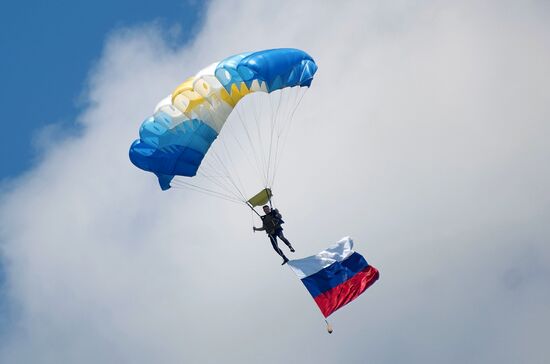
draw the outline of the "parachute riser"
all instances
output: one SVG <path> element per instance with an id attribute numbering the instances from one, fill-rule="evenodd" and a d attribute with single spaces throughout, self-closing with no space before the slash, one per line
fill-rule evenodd
<path id="1" fill-rule="evenodd" d="M 261 216 L 254 208 L 249 202 L 244 203 L 259 217 L 261 218 Z"/>

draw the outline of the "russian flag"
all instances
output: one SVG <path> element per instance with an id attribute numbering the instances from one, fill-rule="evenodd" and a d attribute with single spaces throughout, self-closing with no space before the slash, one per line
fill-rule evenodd
<path id="1" fill-rule="evenodd" d="M 288 261 L 288 264 L 303 283 L 314 299 L 323 314 L 326 318 L 338 309 L 357 298 L 361 294 L 379 278 L 379 273 L 377 269 L 369 265 L 363 256 L 353 250 L 353 240 L 349 237 L 345 237 L 336 244 L 315 255 L 301 259 Z"/>

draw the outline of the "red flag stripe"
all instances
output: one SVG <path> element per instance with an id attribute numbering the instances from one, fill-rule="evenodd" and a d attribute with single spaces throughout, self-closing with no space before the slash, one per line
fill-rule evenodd
<path id="1" fill-rule="evenodd" d="M 350 279 L 331 289 L 317 296 L 314 299 L 324 316 L 327 317 L 335 311 L 355 299 L 377 280 L 379 277 L 379 273 L 377 269 L 371 266 L 369 266 L 356 274 Z"/>

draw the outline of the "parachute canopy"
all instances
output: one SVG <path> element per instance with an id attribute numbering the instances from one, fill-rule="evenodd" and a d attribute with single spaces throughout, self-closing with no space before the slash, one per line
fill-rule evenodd
<path id="1" fill-rule="evenodd" d="M 130 148 L 129 155 L 133 164 L 156 175 L 163 190 L 169 189 L 174 176 L 194 176 L 211 146 L 218 136 L 228 117 L 239 101 L 248 94 L 258 92 L 270 93 L 286 88 L 310 86 L 317 67 L 313 59 L 305 52 L 297 49 L 283 48 L 238 54 L 212 64 L 180 84 L 169 96 L 159 102 L 153 114 L 142 123 L 139 133 L 140 138 L 134 141 Z"/>

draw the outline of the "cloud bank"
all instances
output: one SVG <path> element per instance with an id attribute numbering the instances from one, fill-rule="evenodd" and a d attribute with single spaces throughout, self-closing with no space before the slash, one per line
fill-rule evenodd
<path id="1" fill-rule="evenodd" d="M 545 336 L 550 320 L 550 226 L 549 107 L 547 90 L 550 79 L 549 7 L 541 2 L 464 2 L 387 3 L 358 1 L 319 6 L 317 2 L 211 2 L 202 30 L 183 48 L 174 47 L 164 28 L 150 25 L 117 31 L 109 37 L 97 66 L 90 73 L 87 93 L 88 105 L 76 122 L 82 127 L 81 135 L 65 137 L 49 145 L 38 166 L 5 187 L 0 204 L 0 238 L 5 276 L 0 362 L 103 363 L 333 362 L 337 360 L 358 363 L 432 362 L 463 363 L 513 362 L 540 363 L 550 355 Z M 381 279 L 365 295 L 334 315 L 335 334 L 327 336 L 319 313 L 302 285 L 279 261 L 265 236 L 250 234 L 251 214 L 244 208 L 190 192 L 161 192 L 154 177 L 133 167 L 126 156 L 141 121 L 150 114 L 155 104 L 189 74 L 229 54 L 273 47 L 303 48 L 314 57 L 320 69 L 296 116 L 277 182 L 277 202 L 285 214 L 286 230 L 300 257 L 314 253 L 347 234 L 355 236 L 357 250 L 381 271 Z"/>

